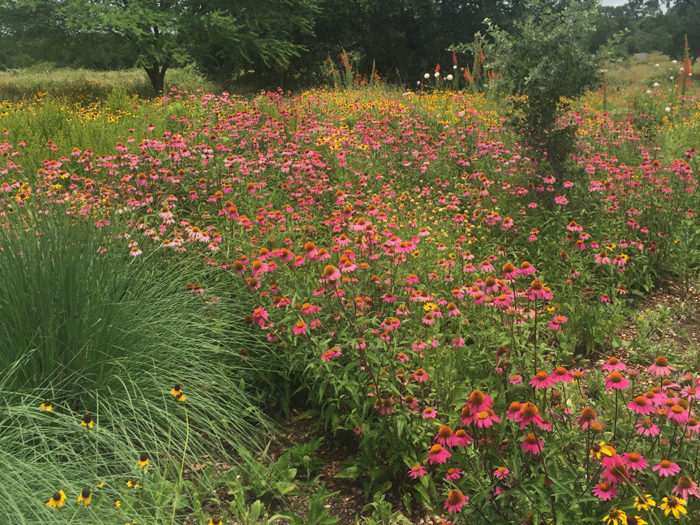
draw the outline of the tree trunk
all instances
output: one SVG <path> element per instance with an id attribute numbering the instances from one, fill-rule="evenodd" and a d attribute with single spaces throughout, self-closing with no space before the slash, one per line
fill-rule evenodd
<path id="1" fill-rule="evenodd" d="M 161 95 L 164 90 L 164 80 L 165 74 L 168 68 L 166 64 L 160 66 L 156 65 L 149 67 L 144 68 L 148 76 L 152 86 L 154 90 L 157 95 Z"/>

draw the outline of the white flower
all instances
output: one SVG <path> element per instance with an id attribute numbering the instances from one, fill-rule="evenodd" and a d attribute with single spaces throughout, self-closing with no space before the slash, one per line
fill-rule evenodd
<path id="1" fill-rule="evenodd" d="M 674 80 L 674 76 L 670 76 L 669 78 L 670 80 Z"/>
<path id="2" fill-rule="evenodd" d="M 453 70 L 457 70 L 457 66 L 458 67 L 455 63 L 453 66 Z"/>
<path id="3" fill-rule="evenodd" d="M 651 94 L 653 92 L 649 89 L 647 89 L 646 92 L 647 94 Z"/>
<path id="4" fill-rule="evenodd" d="M 435 79 L 436 78 L 439 78 L 440 74 L 439 70 L 438 72 L 437 70 L 434 74 Z"/>
<path id="5" fill-rule="evenodd" d="M 659 83 L 657 82 L 656 81 L 653 85 L 654 88 L 658 88 L 659 87 Z"/>
<path id="6" fill-rule="evenodd" d="M 679 71 L 682 75 L 685 71 L 685 70 L 682 66 Z"/>
<path id="7" fill-rule="evenodd" d="M 665 112 L 669 113 L 671 110 L 672 109 L 668 106 L 666 107 L 665 108 Z"/>
<path id="8" fill-rule="evenodd" d="M 670 63 L 674 64 L 674 65 L 678 63 L 678 61 L 676 60 L 672 60 L 672 62 Z"/>
<path id="9" fill-rule="evenodd" d="M 421 85 L 421 82 L 419 81 L 418 80 L 416 85 L 419 86 Z"/>
<path id="10" fill-rule="evenodd" d="M 430 74 L 429 73 L 425 73 L 424 75 L 424 79 L 428 79 L 430 78 Z"/>
<path id="11" fill-rule="evenodd" d="M 452 74 L 448 74 L 446 77 L 447 82 L 448 81 L 452 81 L 453 80 L 453 76 Z"/>
<path id="12" fill-rule="evenodd" d="M 656 62 L 655 67 L 659 67 L 659 64 L 657 63 Z"/>

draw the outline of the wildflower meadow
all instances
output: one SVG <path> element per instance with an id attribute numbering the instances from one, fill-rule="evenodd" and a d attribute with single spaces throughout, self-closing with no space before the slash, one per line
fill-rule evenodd
<path id="1" fill-rule="evenodd" d="M 554 170 L 509 124 L 514 106 L 487 90 L 475 89 L 459 67 L 432 69 L 409 90 L 382 85 L 380 78 L 300 92 L 266 91 L 249 97 L 174 87 L 151 99 L 116 86 L 104 93 L 38 92 L 3 101 L 0 111 L 0 328 L 2 332 L 0 359 L 0 523 L 339 523 L 333 504 L 352 490 L 359 492 L 351 523 L 586 523 L 627 524 L 700 522 L 700 356 L 692 322 L 671 340 L 656 337 L 677 315 L 698 316 L 700 100 L 696 85 L 679 87 L 677 65 L 662 56 L 643 79 L 624 82 L 624 66 L 610 67 L 604 84 L 569 102 L 556 125 L 572 130 L 573 150 Z M 642 307 L 664 282 L 680 298 L 674 314 Z M 303 439 L 285 442 L 285 426 L 293 417 L 306 422 Z M 342 464 L 330 476 L 319 449 L 342 455 Z"/>

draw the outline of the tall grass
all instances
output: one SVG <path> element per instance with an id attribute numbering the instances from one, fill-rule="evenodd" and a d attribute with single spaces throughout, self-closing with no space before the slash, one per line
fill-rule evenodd
<path id="1" fill-rule="evenodd" d="M 117 227 L 100 229 L 85 221 L 57 213 L 46 215 L 21 214 L 8 216 L 6 226 L 0 229 L 0 282 L 3 292 L 0 302 L 0 400 L 0 523 L 126 522 L 132 519 L 150 523 L 178 522 L 194 508 L 195 464 L 249 458 L 260 451 L 269 428 L 266 417 L 257 408 L 246 390 L 271 371 L 266 350 L 240 323 L 241 315 L 235 306 L 246 299 L 223 296 L 216 304 L 184 291 L 187 280 L 203 277 L 189 260 L 167 262 L 125 257 L 125 240 L 116 237 Z M 68 493 L 71 510 L 46 508 L 45 503 L 59 488 Z M 75 499 L 86 485 L 99 497 L 88 508 L 78 508 Z M 150 470 L 146 475 L 136 463 L 142 451 L 150 454 Z M 179 404 L 169 391 L 179 381 L 187 399 Z M 95 424 L 91 431 L 80 425 L 85 410 L 91 413 Z M 47 412 L 38 407 L 46 397 L 51 398 L 54 410 Z M 195 490 L 216 498 L 212 487 L 198 485 Z M 138 479 L 139 491 L 126 488 L 127 479 Z M 113 499 L 122 500 L 121 510 L 112 509 Z"/>
<path id="2" fill-rule="evenodd" d="M 114 90 L 120 89 L 131 95 L 147 98 L 153 97 L 154 93 L 146 74 L 142 69 L 133 69 L 122 71 L 96 71 L 80 69 L 44 67 L 37 67 L 0 72 L 0 100 L 18 101 L 32 98 L 39 92 L 55 97 L 63 97 L 93 101 L 106 99 Z M 219 86 L 209 81 L 193 68 L 170 69 L 166 75 L 166 91 L 172 87 L 193 92 L 198 89 L 208 92 L 220 91 Z"/>

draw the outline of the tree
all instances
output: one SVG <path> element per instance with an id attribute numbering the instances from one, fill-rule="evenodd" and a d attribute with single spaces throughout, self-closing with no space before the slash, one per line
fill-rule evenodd
<path id="1" fill-rule="evenodd" d="M 492 24 L 488 33 L 493 41 L 487 52 L 489 63 L 501 87 L 513 96 L 515 123 L 525 143 L 544 156 L 557 169 L 566 158 L 573 145 L 573 129 L 557 127 L 557 118 L 566 107 L 565 99 L 579 96 L 598 78 L 599 59 L 587 49 L 594 30 L 598 4 L 593 0 L 559 0 L 555 2 L 540 0 L 533 0 L 527 4 L 525 15 L 515 23 L 510 34 Z"/>
<path id="2" fill-rule="evenodd" d="M 240 0 L 235 2 L 217 0 L 62 0 L 58 9 L 68 29 L 81 33 L 108 34 L 116 35 L 136 50 L 135 64 L 144 68 L 155 91 L 163 92 L 166 71 L 172 67 L 197 60 L 203 65 L 206 73 L 216 74 L 220 69 L 232 74 L 259 58 L 266 63 L 286 60 L 298 54 L 303 48 L 288 38 L 293 30 L 311 31 L 319 0 Z"/>

